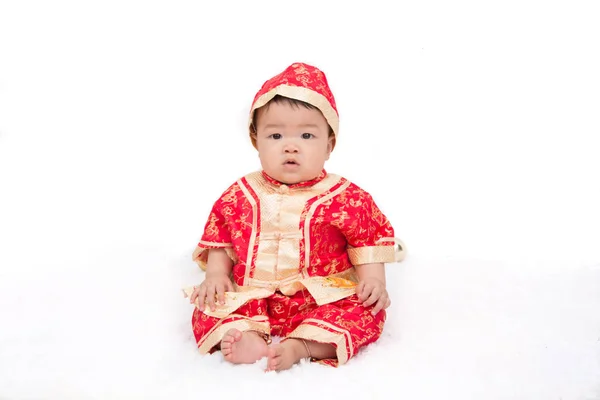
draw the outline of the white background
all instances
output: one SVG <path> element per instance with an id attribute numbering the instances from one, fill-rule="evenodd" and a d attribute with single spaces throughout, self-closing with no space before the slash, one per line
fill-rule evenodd
<path id="1" fill-rule="evenodd" d="M 314 382 L 325 395 L 368 398 L 600 399 L 600 144 L 600 15 L 596 2 L 432 2 L 271 2 L 1 1 L 0 6 L 0 398 L 196 398 L 207 395 L 240 398 L 252 390 L 295 391 L 281 396 L 301 397 Z M 409 249 L 407 261 L 387 267 L 393 302 L 383 339 L 339 370 L 306 364 L 282 374 L 263 374 L 259 365 L 231 367 L 217 355 L 202 358 L 196 353 L 189 325 L 191 307 L 181 296 L 180 288 L 201 281 L 202 275 L 190 258 L 213 202 L 237 178 L 261 167 L 246 134 L 247 111 L 261 84 L 296 60 L 315 65 L 326 73 L 340 111 L 340 136 L 326 170 L 343 175 L 371 193 Z"/>

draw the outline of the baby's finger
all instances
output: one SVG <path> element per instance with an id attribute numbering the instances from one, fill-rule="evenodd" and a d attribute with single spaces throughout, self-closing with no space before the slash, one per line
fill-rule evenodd
<path id="1" fill-rule="evenodd" d="M 364 284 L 363 288 L 359 296 L 360 301 L 364 303 L 364 302 L 368 300 L 372 295 L 374 288 L 372 285 Z"/>
<path id="2" fill-rule="evenodd" d="M 389 298 L 389 296 L 385 304 L 384 309 L 388 309 L 386 308 L 390 307 L 391 303 L 391 300 Z"/>
<path id="3" fill-rule="evenodd" d="M 383 295 L 382 295 L 378 300 L 371 312 L 372 312 L 373 315 L 375 315 L 382 310 L 387 302 L 387 296 Z"/>
<path id="4" fill-rule="evenodd" d="M 227 280 L 226 287 L 227 291 L 232 292 L 234 292 L 234 288 L 232 283 L 231 280 Z"/>
<path id="5" fill-rule="evenodd" d="M 199 288 L 198 297 L 198 307 L 200 311 L 204 311 L 205 307 L 206 288 L 205 285 L 203 285 Z"/>
<path id="6" fill-rule="evenodd" d="M 215 287 L 216 286 L 212 285 L 207 289 L 206 296 L 206 301 L 211 311 L 215 311 L 216 308 L 215 303 Z"/>
<path id="7" fill-rule="evenodd" d="M 224 304 L 225 302 L 225 289 L 223 285 L 219 284 L 216 288 L 217 300 L 219 304 Z"/>
<path id="8" fill-rule="evenodd" d="M 192 293 L 190 297 L 190 304 L 193 304 L 198 296 L 199 287 L 195 287 L 193 292 Z"/>
<path id="9" fill-rule="evenodd" d="M 378 301 L 381 296 L 381 295 L 380 291 L 376 288 L 374 288 L 370 294 L 370 295 L 366 301 L 361 304 L 365 307 L 368 307 L 372 305 Z"/>
<path id="10" fill-rule="evenodd" d="M 360 281 L 356 287 L 356 293 L 359 298 L 360 299 L 362 291 L 363 291 L 364 287 L 365 286 L 364 281 Z M 362 299 L 361 300 L 362 302 Z"/>

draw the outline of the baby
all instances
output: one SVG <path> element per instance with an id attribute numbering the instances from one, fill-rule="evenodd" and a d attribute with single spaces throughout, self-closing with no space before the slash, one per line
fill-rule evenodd
<path id="1" fill-rule="evenodd" d="M 385 309 L 391 304 L 386 287 L 384 263 L 399 261 L 404 257 L 404 246 L 394 235 L 393 227 L 367 192 L 340 176 L 326 172 L 324 166 L 335 146 L 338 133 L 338 111 L 324 73 L 315 67 L 302 63 L 293 63 L 281 73 L 265 82 L 254 98 L 249 117 L 250 140 L 258 151 L 262 170 L 248 174 L 230 186 L 214 204 L 193 258 L 206 271 L 205 280 L 199 285 L 185 290 L 195 308 L 192 319 L 193 329 L 200 352 L 204 354 L 219 350 L 230 363 L 253 363 L 267 356 L 267 370 L 287 370 L 304 358 L 334 366 L 345 363 L 363 347 L 376 341 L 381 335 L 386 317 Z M 282 337 L 279 344 L 271 344 L 271 336 Z"/>

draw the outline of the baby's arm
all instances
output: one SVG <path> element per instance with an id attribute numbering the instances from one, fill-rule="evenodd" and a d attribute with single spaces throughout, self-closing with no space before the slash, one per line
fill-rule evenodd
<path id="1" fill-rule="evenodd" d="M 206 303 L 213 312 L 216 308 L 215 303 L 215 295 L 221 304 L 225 304 L 225 291 L 234 291 L 230 276 L 233 266 L 233 262 L 224 249 L 209 249 L 208 254 L 205 279 L 200 286 L 196 288 L 190 297 L 190 302 L 193 303 L 198 297 L 199 304 L 199 308 L 202 312 Z"/>
<path id="2" fill-rule="evenodd" d="M 376 304 L 371 312 L 375 315 L 381 310 L 387 308 L 391 303 L 386 288 L 385 268 L 384 263 L 370 263 L 368 264 L 356 265 L 356 269 L 359 279 L 359 284 L 357 285 L 356 292 L 363 306 L 367 307 Z"/>
<path id="3" fill-rule="evenodd" d="M 208 255 L 206 271 L 206 278 L 208 278 L 210 274 L 211 276 L 224 275 L 228 277 L 228 280 L 233 266 L 233 262 L 226 252 L 222 247 L 218 249 L 210 249 Z"/>

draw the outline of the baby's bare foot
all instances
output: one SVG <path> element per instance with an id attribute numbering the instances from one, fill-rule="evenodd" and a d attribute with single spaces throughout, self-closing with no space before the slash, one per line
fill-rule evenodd
<path id="1" fill-rule="evenodd" d="M 264 339 L 255 332 L 251 331 L 241 332 L 236 329 L 230 329 L 225 334 L 221 342 L 221 351 L 224 356 L 225 360 L 235 364 L 251 364 L 261 359 L 262 357 L 267 356 L 268 347 Z"/>
<path id="2" fill-rule="evenodd" d="M 301 341 L 296 339 L 289 339 L 277 345 L 270 347 L 267 354 L 268 359 L 267 364 L 267 371 L 279 371 L 288 369 L 308 355 L 306 349 Z"/>

